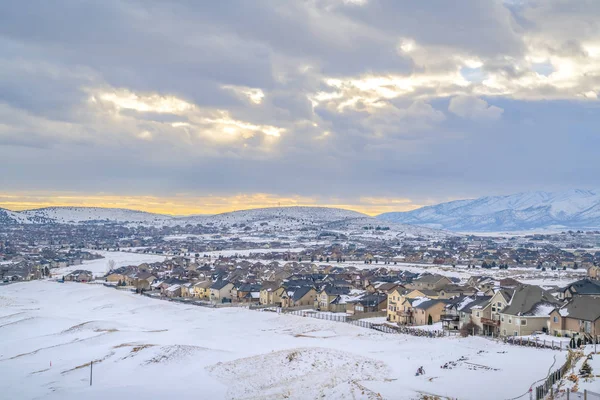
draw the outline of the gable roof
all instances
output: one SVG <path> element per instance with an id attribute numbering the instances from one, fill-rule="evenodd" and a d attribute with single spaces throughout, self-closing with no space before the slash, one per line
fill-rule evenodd
<path id="1" fill-rule="evenodd" d="M 522 316 L 537 316 L 548 315 L 554 307 L 556 307 L 559 303 L 549 292 L 535 285 L 519 285 L 516 289 L 507 307 L 501 313 Z"/>
<path id="2" fill-rule="evenodd" d="M 215 282 L 209 287 L 212 289 L 220 290 L 222 289 L 229 284 L 230 284 L 230 282 L 226 280 L 220 280 Z"/>
<path id="3" fill-rule="evenodd" d="M 445 300 L 437 299 L 429 299 L 420 302 L 419 301 L 417 305 L 414 304 L 418 302 L 413 302 L 413 307 L 419 309 L 426 310 L 432 307 L 441 303 L 445 303 Z"/>
<path id="4" fill-rule="evenodd" d="M 593 322 L 600 319 L 600 296 L 574 296 L 569 302 L 558 309 L 559 314 L 563 317 L 576 319 Z"/>
<path id="5" fill-rule="evenodd" d="M 595 281 L 588 278 L 574 282 L 566 287 L 565 290 L 570 290 L 575 293 L 582 295 L 600 295 L 600 281 Z"/>
<path id="6" fill-rule="evenodd" d="M 314 288 L 307 286 L 304 286 L 297 288 L 292 291 L 288 292 L 288 293 L 293 301 L 298 301 L 302 299 L 306 294 L 310 292 Z"/>

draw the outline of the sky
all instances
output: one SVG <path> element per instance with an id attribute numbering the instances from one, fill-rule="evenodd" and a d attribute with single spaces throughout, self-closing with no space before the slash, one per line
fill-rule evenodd
<path id="1" fill-rule="evenodd" d="M 0 207 L 18 210 L 54 205 L 123 207 L 174 214 L 211 213 L 266 206 L 315 205 L 338 206 L 373 214 L 409 210 L 443 201 L 534 190 L 551 191 L 597 187 L 600 174 L 600 0 L 463 0 L 459 2 L 380 0 L 241 0 L 213 1 L 104 0 L 100 1 L 36 0 L 0 2 Z"/>

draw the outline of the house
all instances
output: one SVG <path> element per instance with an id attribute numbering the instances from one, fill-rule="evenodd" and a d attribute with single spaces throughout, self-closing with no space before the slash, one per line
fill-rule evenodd
<path id="1" fill-rule="evenodd" d="M 233 297 L 235 301 L 246 303 L 258 303 L 260 298 L 260 292 L 261 288 L 259 284 L 244 283 L 239 285 L 233 291 Z"/>
<path id="2" fill-rule="evenodd" d="M 401 320 L 404 321 L 406 320 L 406 311 L 403 306 L 406 296 L 409 291 L 403 288 L 399 286 L 388 293 L 387 298 L 387 321 L 399 323 Z M 415 291 L 410 291 L 411 293 Z M 421 294 L 422 298 L 424 296 Z"/>
<path id="3" fill-rule="evenodd" d="M 156 280 L 156 276 L 149 272 L 141 271 L 132 275 L 129 281 L 131 285 L 133 285 L 136 289 L 141 290 L 148 290 L 151 288 L 151 284 Z"/>
<path id="4" fill-rule="evenodd" d="M 559 292 L 559 299 L 567 299 L 577 295 L 600 295 L 600 281 L 584 278 L 586 279 L 579 280 L 570 284 L 561 290 Z"/>
<path id="5" fill-rule="evenodd" d="M 442 299 L 450 299 L 450 298 L 464 295 L 471 296 L 475 295 L 478 291 L 477 289 L 469 286 L 465 286 L 450 284 L 440 289 L 438 293 L 437 298 Z"/>
<path id="6" fill-rule="evenodd" d="M 345 302 L 343 307 L 338 305 L 340 301 L 340 295 L 346 295 L 350 293 L 350 289 L 346 288 L 342 288 L 331 286 L 326 286 L 319 294 L 315 301 L 315 305 L 318 310 L 323 311 L 341 312 L 345 312 Z"/>
<path id="7" fill-rule="evenodd" d="M 347 302 L 346 311 L 350 314 L 355 314 L 375 312 L 386 311 L 387 309 L 387 300 L 388 296 L 384 294 L 378 293 L 373 293 L 371 294 L 367 294 L 356 300 L 351 300 Z"/>
<path id="8" fill-rule="evenodd" d="M 91 271 L 83 270 L 75 270 L 64 277 L 65 281 L 86 282 L 93 280 L 93 274 Z"/>
<path id="9" fill-rule="evenodd" d="M 437 274 L 427 274 L 421 276 L 410 283 L 405 285 L 408 289 L 419 289 L 437 290 L 441 289 L 446 286 L 452 284 L 451 280 L 445 276 Z"/>
<path id="10" fill-rule="evenodd" d="M 194 284 L 193 287 L 193 291 L 194 295 L 193 297 L 200 299 L 209 299 L 210 297 L 210 288 L 212 284 L 213 283 L 209 280 L 204 280 L 206 281 L 201 281 Z"/>
<path id="11" fill-rule="evenodd" d="M 408 290 L 408 291 L 405 296 L 405 297 L 410 298 L 429 297 L 427 298 L 435 299 L 439 298 L 440 294 L 440 292 L 436 290 L 424 289 L 415 289 L 411 290 Z"/>
<path id="12" fill-rule="evenodd" d="M 489 335 L 500 336 L 500 312 L 506 308 L 512 297 L 514 290 L 508 288 L 497 290 L 494 294 L 493 294 L 489 302 L 481 310 L 481 316 L 479 320 L 481 322 L 481 326 L 484 335 Z"/>
<path id="13" fill-rule="evenodd" d="M 186 283 L 181 285 L 181 297 L 193 297 L 194 294 L 193 283 L 189 282 Z"/>
<path id="14" fill-rule="evenodd" d="M 441 321 L 441 316 L 445 308 L 446 303 L 444 300 L 423 298 L 424 299 L 415 299 L 411 305 L 414 311 L 413 323 L 416 325 L 429 325 Z"/>
<path id="15" fill-rule="evenodd" d="M 259 301 L 261 305 L 274 305 L 281 306 L 281 297 L 285 291 L 285 288 L 275 282 L 263 282 L 260 290 L 260 294 Z"/>
<path id="16" fill-rule="evenodd" d="M 600 338 L 600 296 L 575 296 L 570 299 L 568 303 L 556 308 L 550 313 L 550 317 L 548 321 L 548 332 L 556 336 L 562 336 L 586 339 L 590 341 Z"/>
<path id="17" fill-rule="evenodd" d="M 168 287 L 163 291 L 164 295 L 171 298 L 176 297 L 181 297 L 181 284 L 173 284 Z"/>
<path id="18" fill-rule="evenodd" d="M 593 265 L 589 267 L 587 271 L 587 276 L 591 279 L 596 280 L 600 280 L 600 266 L 596 265 Z"/>
<path id="19" fill-rule="evenodd" d="M 539 331 L 546 331 L 550 312 L 558 306 L 559 302 L 547 291 L 537 286 L 531 285 L 519 285 L 515 290 L 506 308 L 500 312 L 500 335 L 505 336 L 521 336 L 530 335 L 534 332 Z"/>
<path id="20" fill-rule="evenodd" d="M 232 292 L 234 285 L 230 282 L 226 280 L 220 280 L 213 283 L 210 287 L 210 294 L 209 296 L 211 301 L 218 302 L 226 302 L 227 300 L 231 301 L 232 297 Z"/>
<path id="21" fill-rule="evenodd" d="M 308 286 L 302 286 L 300 287 L 296 287 L 283 292 L 281 295 L 281 307 L 288 307 L 313 306 L 316 298 L 317 298 L 317 294 L 316 290 L 312 287 Z"/>

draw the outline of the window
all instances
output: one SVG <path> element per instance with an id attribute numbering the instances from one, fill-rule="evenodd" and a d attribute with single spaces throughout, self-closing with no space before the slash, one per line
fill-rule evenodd
<path id="1" fill-rule="evenodd" d="M 517 331 L 514 331 L 514 336 L 518 336 L 518 335 Z"/>
<path id="2" fill-rule="evenodd" d="M 512 319 L 510 317 L 508 320 L 508 323 L 512 323 Z"/>
<path id="3" fill-rule="evenodd" d="M 523 326 L 527 325 L 527 321 L 526 319 L 522 319 L 521 321 L 521 325 Z"/>
<path id="4" fill-rule="evenodd" d="M 496 310 L 496 308 L 494 307 L 492 307 L 492 311 L 495 312 Z"/>
<path id="5" fill-rule="evenodd" d="M 558 317 L 556 316 L 553 317 L 553 322 L 556 323 L 558 322 Z"/>
<path id="6" fill-rule="evenodd" d="M 478 317 L 480 316 L 480 312 L 478 310 L 476 313 L 477 318 Z"/>
<path id="7" fill-rule="evenodd" d="M 504 322 L 504 316 L 502 316 L 501 319 L 502 322 Z M 506 333 L 505 332 L 505 334 L 506 334 Z"/>
<path id="8" fill-rule="evenodd" d="M 500 302 L 498 302 L 497 305 L 498 307 L 502 307 L 502 303 Z"/>

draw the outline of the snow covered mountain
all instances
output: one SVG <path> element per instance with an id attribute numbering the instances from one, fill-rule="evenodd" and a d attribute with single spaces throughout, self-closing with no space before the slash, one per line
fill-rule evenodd
<path id="1" fill-rule="evenodd" d="M 51 207 L 33 210 L 15 211 L 0 209 L 0 224 L 46 224 L 50 223 L 71 224 L 93 224 L 116 223 L 131 225 L 166 226 L 197 224 L 222 228 L 230 228 L 234 230 L 269 233 L 328 230 L 353 231 L 360 235 L 377 234 L 380 238 L 425 236 L 430 237 L 440 237 L 447 236 L 449 232 L 440 232 L 432 229 L 394 223 L 382 223 L 377 219 L 355 211 L 336 208 L 318 207 L 279 207 L 244 210 L 212 215 L 199 215 L 178 217 L 125 209 L 85 207 Z M 380 225 L 385 229 L 375 229 Z"/>
<path id="2" fill-rule="evenodd" d="M 330 222 L 352 218 L 365 217 L 365 215 L 354 211 L 333 208 L 317 207 L 288 207 L 266 208 L 238 211 L 214 215 L 198 215 L 178 217 L 125 209 L 88 207 L 50 207 L 40 209 L 21 211 L 13 211 L 0 209 L 0 223 L 11 224 L 25 223 L 32 224 L 57 223 L 65 224 L 102 223 L 112 222 L 161 226 L 166 225 L 175 225 L 198 224 L 220 226 L 260 226 L 296 228 L 325 224 Z"/>
<path id="3" fill-rule="evenodd" d="M 381 214 L 376 218 L 386 221 L 419 225 L 433 228 L 460 231 L 511 231 L 541 229 L 600 229 L 600 191 L 592 190 L 570 190 L 562 192 L 529 192 L 503 196 L 482 197 L 474 200 L 459 200 L 426 207 L 407 212 L 394 212 Z"/>

